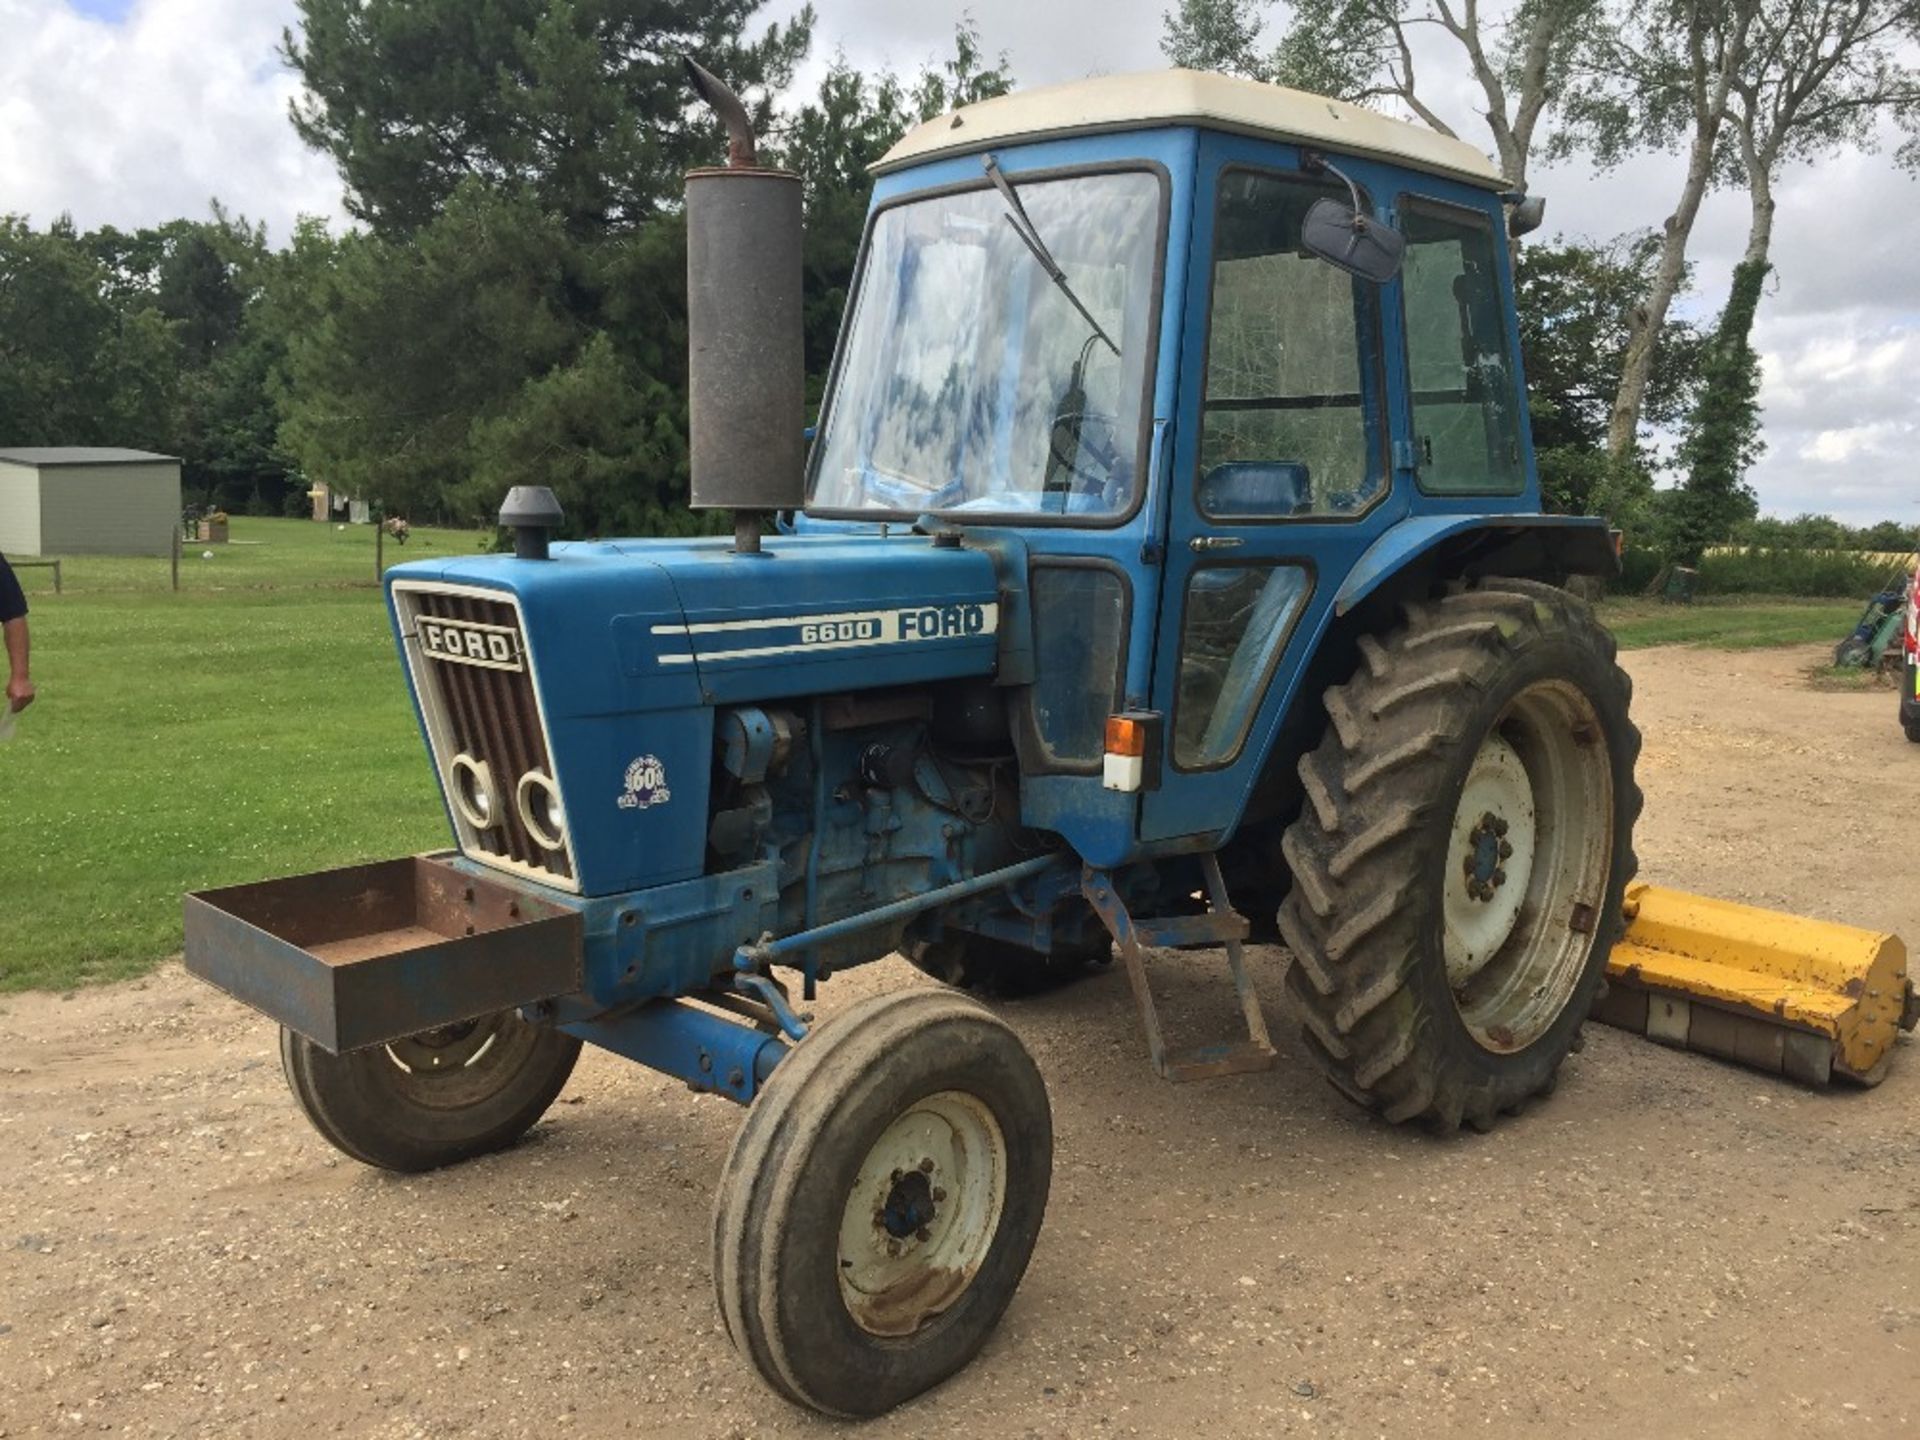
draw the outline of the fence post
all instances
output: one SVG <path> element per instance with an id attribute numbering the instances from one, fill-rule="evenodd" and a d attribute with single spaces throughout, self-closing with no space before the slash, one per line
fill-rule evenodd
<path id="1" fill-rule="evenodd" d="M 383 556 L 385 531 L 383 518 L 376 506 L 373 516 L 376 536 L 376 554 L 375 575 L 376 587 L 380 583 L 384 570 Z"/>
<path id="2" fill-rule="evenodd" d="M 179 575 L 182 550 L 182 528 L 176 524 L 172 531 L 171 560 L 171 572 L 172 588 L 176 593 L 179 589 Z"/>
<path id="3" fill-rule="evenodd" d="M 56 558 L 53 563 L 54 576 L 56 595 L 63 593 L 61 560 Z"/>

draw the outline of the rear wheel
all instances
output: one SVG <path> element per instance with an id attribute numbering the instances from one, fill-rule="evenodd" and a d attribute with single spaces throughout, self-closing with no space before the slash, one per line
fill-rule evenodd
<path id="1" fill-rule="evenodd" d="M 1393 1121 L 1417 1120 L 1447 1132 L 1465 1121 L 1480 1129 L 1549 1088 L 1601 989 L 1606 959 L 1620 928 L 1623 890 L 1635 867 L 1630 834 L 1641 805 L 1633 771 L 1641 740 L 1628 715 L 1631 683 L 1614 662 L 1615 644 L 1584 603 L 1553 587 L 1519 580 L 1491 580 L 1409 609 L 1405 627 L 1362 641 L 1363 665 L 1347 683 L 1327 691 L 1330 728 L 1299 767 L 1307 802 L 1283 843 L 1295 883 L 1279 914 L 1292 962 L 1286 982 L 1312 1054 L 1338 1089 Z"/>
<path id="2" fill-rule="evenodd" d="M 566 1083 L 580 1052 L 580 1040 L 550 1027 L 528 1023 L 509 1011 L 443 1027 L 382 1046 L 335 1055 L 290 1029 L 281 1030 L 281 1058 L 288 1085 L 314 1127 L 335 1147 L 363 1163 L 406 1173 L 430 1170 L 511 1145 L 541 1117 Z"/>
<path id="3" fill-rule="evenodd" d="M 773 1389 L 796 1402 L 841 1417 L 877 1415 L 949 1377 L 975 1355 L 1010 1302 L 1034 1248 L 1048 1197 L 1052 1150 L 1050 1113 L 1043 1081 L 1019 1038 L 979 1003 L 946 991 L 919 990 L 867 999 L 827 1021 L 775 1069 L 738 1134 L 722 1179 L 715 1213 L 713 1274 L 717 1297 L 731 1339 Z"/>

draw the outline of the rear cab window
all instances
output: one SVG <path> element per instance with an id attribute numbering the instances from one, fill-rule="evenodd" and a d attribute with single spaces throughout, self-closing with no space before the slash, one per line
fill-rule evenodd
<path id="1" fill-rule="evenodd" d="M 1408 245 L 1402 275 L 1413 429 L 1420 490 L 1436 495 L 1515 495 L 1524 489 L 1518 374 L 1501 297 L 1494 226 L 1485 213 L 1415 197 L 1402 197 L 1400 227 Z"/>

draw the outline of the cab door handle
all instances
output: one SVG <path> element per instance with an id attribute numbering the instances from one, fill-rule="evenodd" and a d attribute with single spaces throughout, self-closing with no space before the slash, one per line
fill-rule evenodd
<path id="1" fill-rule="evenodd" d="M 1189 542 L 1190 549 L 1196 553 L 1240 547 L 1244 543 L 1243 538 L 1232 536 L 1204 535 L 1192 537 Z"/>

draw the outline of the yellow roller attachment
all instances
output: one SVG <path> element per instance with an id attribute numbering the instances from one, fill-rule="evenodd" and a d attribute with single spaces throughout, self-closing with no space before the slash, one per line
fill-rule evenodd
<path id="1" fill-rule="evenodd" d="M 1920 1017 L 1906 972 L 1906 949 L 1899 937 L 1650 886 L 1634 885 L 1626 895 L 1627 928 L 1608 963 L 1609 992 L 1594 1017 L 1670 1045 L 1720 1056 L 1816 1085 L 1838 1075 L 1872 1086 L 1884 1078 L 1898 1032 Z"/>

